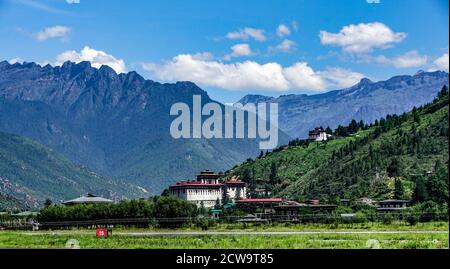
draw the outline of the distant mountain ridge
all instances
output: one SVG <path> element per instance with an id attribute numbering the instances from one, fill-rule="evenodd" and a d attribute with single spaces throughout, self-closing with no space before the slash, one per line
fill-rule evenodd
<path id="1" fill-rule="evenodd" d="M 66 62 L 61 66 L 53 67 L 49 65 L 43 66 L 33 63 L 13 64 L 3 61 L 0 65 L 0 131 L 16 134 L 31 138 L 58 151 L 71 160 L 88 167 L 107 176 L 137 184 L 145 188 L 152 194 L 159 194 L 162 189 L 178 180 L 192 177 L 200 170 L 207 169 L 223 171 L 259 153 L 257 140 L 239 139 L 174 139 L 170 136 L 169 127 L 174 117 L 169 114 L 172 104 L 182 102 L 192 106 L 192 95 L 202 96 L 202 103 L 213 102 L 206 93 L 192 82 L 160 83 L 145 79 L 135 72 L 124 74 L 117 74 L 107 65 L 98 69 L 91 67 L 90 62 Z"/>
<path id="2" fill-rule="evenodd" d="M 444 85 L 448 85 L 449 81 L 448 73 L 441 71 L 429 72 L 419 71 L 414 76 L 405 75 L 393 77 L 385 81 L 374 82 L 364 77 L 360 82 L 353 86 L 345 89 L 332 91 L 321 94 L 312 95 L 300 94 L 283 95 L 277 98 L 258 95 L 248 95 L 242 98 L 239 102 L 243 104 L 253 102 L 275 102 L 279 104 L 279 127 L 290 136 L 294 137 L 305 138 L 309 130 L 319 125 L 335 128 L 340 124 L 345 125 L 353 119 L 370 122 L 390 114 L 399 114 L 411 110 L 414 106 L 418 107 L 433 100 L 440 88 Z"/>

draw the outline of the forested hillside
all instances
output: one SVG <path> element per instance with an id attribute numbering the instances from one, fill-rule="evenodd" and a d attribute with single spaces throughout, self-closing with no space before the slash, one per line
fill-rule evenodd
<path id="1" fill-rule="evenodd" d="M 347 126 L 340 126 L 333 132 L 333 138 L 325 142 L 310 142 L 306 140 L 296 140 L 270 153 L 263 153 L 256 160 L 250 160 L 228 171 L 227 175 L 239 175 L 244 180 L 250 183 L 250 191 L 255 195 L 255 188 L 263 188 L 273 196 L 280 196 L 301 201 L 305 199 L 318 198 L 324 201 L 334 202 L 341 198 L 354 199 L 364 197 L 380 199 L 394 198 L 401 199 L 411 199 L 417 202 L 432 200 L 439 203 L 448 202 L 448 132 L 449 128 L 448 103 L 448 90 L 445 85 L 433 102 L 401 115 L 389 115 L 369 125 L 359 122 L 353 121 Z"/>
<path id="2" fill-rule="evenodd" d="M 18 136 L 0 132 L 0 211 L 4 210 L 23 209 L 39 207 L 44 203 L 45 199 L 50 199 L 54 202 L 75 198 L 83 194 L 90 193 L 114 199 L 140 197 L 147 194 L 137 187 L 130 184 L 122 183 L 101 176 L 85 168 L 74 164 L 62 156 L 52 150 L 29 139 Z"/>

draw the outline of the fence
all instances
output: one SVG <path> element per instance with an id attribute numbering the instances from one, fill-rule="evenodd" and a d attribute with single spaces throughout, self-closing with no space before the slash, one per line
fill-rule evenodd
<path id="1" fill-rule="evenodd" d="M 202 220 L 215 220 L 207 226 L 215 222 L 226 223 L 233 223 L 244 222 L 264 224 L 277 223 L 323 223 L 327 224 L 375 222 L 380 222 L 389 223 L 393 221 L 424 222 L 435 220 L 448 221 L 450 215 L 442 213 L 412 213 L 394 212 L 396 213 L 358 214 L 311 214 L 289 215 L 257 214 L 253 217 L 233 216 L 220 217 L 215 219 L 206 217 Z M 38 223 L 33 220 L 12 220 L 0 222 L 0 229 L 14 229 L 18 230 L 45 229 L 55 229 L 86 228 L 91 229 L 105 227 L 109 228 L 118 226 L 143 228 L 148 227 L 179 227 L 185 224 L 196 224 L 200 226 L 205 225 L 204 223 L 200 224 L 201 219 L 193 217 L 185 217 L 183 218 L 134 218 L 112 219 L 87 220 L 79 221 L 52 221 L 47 222 L 43 221 Z"/>

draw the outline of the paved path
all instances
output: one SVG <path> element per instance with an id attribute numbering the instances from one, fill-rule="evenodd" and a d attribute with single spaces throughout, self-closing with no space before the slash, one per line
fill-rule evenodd
<path id="1" fill-rule="evenodd" d="M 395 231 L 370 231 L 348 230 L 343 231 L 262 231 L 258 232 L 250 231 L 225 231 L 221 232 L 217 231 L 191 232 L 114 232 L 113 230 L 113 235 L 140 236 L 190 236 L 213 235 L 303 235 L 326 234 L 436 234 L 449 233 L 448 229 L 444 231 L 428 230 L 417 230 Z M 52 232 L 17 232 L 18 234 L 31 235 L 78 235 L 94 235 L 96 231 L 88 232 L 80 232 L 74 231 Z"/>

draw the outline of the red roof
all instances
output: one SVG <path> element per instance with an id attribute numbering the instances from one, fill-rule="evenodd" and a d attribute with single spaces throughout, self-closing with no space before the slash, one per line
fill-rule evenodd
<path id="1" fill-rule="evenodd" d="M 236 202 L 241 203 L 281 203 L 282 201 L 282 199 L 280 198 L 251 198 L 249 199 L 242 199 L 236 200 Z"/>
<path id="2" fill-rule="evenodd" d="M 172 188 L 175 187 L 183 187 L 187 186 L 192 187 L 221 187 L 225 185 L 223 184 L 213 184 L 198 182 L 180 182 L 182 183 L 177 183 L 174 185 L 169 186 Z"/>

